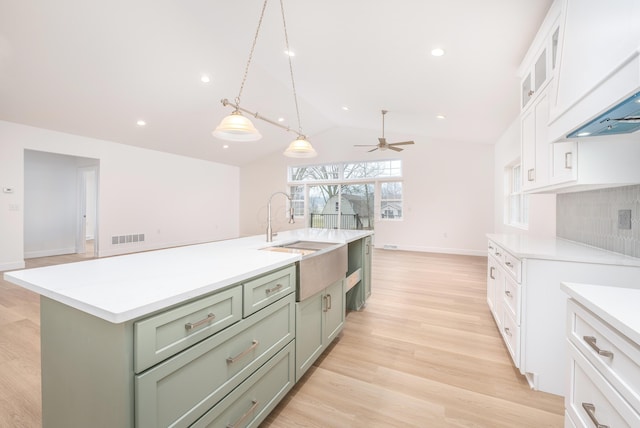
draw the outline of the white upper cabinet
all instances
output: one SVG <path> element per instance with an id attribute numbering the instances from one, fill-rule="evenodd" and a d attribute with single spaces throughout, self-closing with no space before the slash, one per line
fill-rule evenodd
<path id="1" fill-rule="evenodd" d="M 550 96 L 550 124 L 549 139 L 553 142 L 563 139 L 571 131 L 637 91 L 640 87 L 640 0 L 612 0 L 605 2 L 598 0 L 555 0 L 561 7 L 560 29 L 557 39 L 557 69 Z"/>

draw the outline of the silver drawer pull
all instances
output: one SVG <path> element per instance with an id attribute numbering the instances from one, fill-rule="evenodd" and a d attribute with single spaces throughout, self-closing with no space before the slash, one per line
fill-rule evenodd
<path id="1" fill-rule="evenodd" d="M 259 341 L 254 339 L 251 346 L 244 351 L 238 355 L 234 357 L 230 357 L 226 358 L 227 364 L 233 364 L 251 352 L 259 345 Z"/>
<path id="2" fill-rule="evenodd" d="M 490 245 L 488 247 L 489 250 L 494 250 L 494 247 Z"/>
<path id="3" fill-rule="evenodd" d="M 501 256 L 501 253 L 496 251 L 495 254 L 497 256 Z"/>
<path id="4" fill-rule="evenodd" d="M 595 412 L 595 407 L 593 404 L 584 402 L 583 401 L 582 406 L 593 423 L 596 428 L 609 428 L 609 426 L 608 425 L 600 424 L 596 417 Z"/>
<path id="5" fill-rule="evenodd" d="M 489 274 L 490 278 L 495 280 L 496 279 L 494 275 L 495 267 L 491 266 L 490 269 L 490 270 Z"/>
<path id="6" fill-rule="evenodd" d="M 505 295 L 508 297 L 512 297 L 512 293 L 508 290 L 505 290 Z"/>
<path id="7" fill-rule="evenodd" d="M 512 334 L 510 330 L 510 328 L 506 327 L 504 329 L 505 333 L 509 336 L 512 336 Z"/>
<path id="8" fill-rule="evenodd" d="M 259 404 L 257 400 L 252 400 L 252 405 L 249 410 L 242 415 L 236 422 L 232 424 L 229 424 L 225 427 L 230 428 L 235 428 L 241 426 L 246 418 L 250 415 L 255 411 Z"/>
<path id="9" fill-rule="evenodd" d="M 613 352 L 605 350 L 601 350 L 596 344 L 597 340 L 595 337 L 591 336 L 583 336 L 584 341 L 588 343 L 593 350 L 599 355 L 606 357 L 611 358 L 614 356 Z"/>
<path id="10" fill-rule="evenodd" d="M 511 262 L 507 261 L 506 263 L 505 261 L 506 266 L 511 267 L 513 267 L 513 264 Z"/>
<path id="11" fill-rule="evenodd" d="M 279 284 L 272 288 L 268 288 L 265 290 L 267 295 L 268 295 L 274 292 L 279 291 L 283 288 L 283 285 L 279 283 Z"/>
<path id="12" fill-rule="evenodd" d="M 333 309 L 332 308 L 332 298 L 330 294 L 327 294 L 327 302 L 328 302 L 327 306 L 327 310 Z"/>
<path id="13" fill-rule="evenodd" d="M 213 313 L 209 313 L 206 318 L 203 319 L 194 323 L 186 323 L 185 325 L 185 329 L 186 331 L 190 331 L 213 320 L 215 319 L 215 314 Z"/>

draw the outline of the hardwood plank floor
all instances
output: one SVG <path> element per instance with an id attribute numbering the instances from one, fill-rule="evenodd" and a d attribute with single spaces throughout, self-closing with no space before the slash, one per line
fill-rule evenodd
<path id="1" fill-rule="evenodd" d="M 486 304 L 486 258 L 479 257 L 375 250 L 373 265 L 373 294 L 364 310 L 348 314 L 344 331 L 265 421 L 262 427 L 510 427 L 563 427 L 563 401 L 561 397 L 530 390 L 525 380 L 513 366 Z M 0 279 L 0 427 L 41 427 L 39 313 L 39 300 L 37 295 Z M 83 256 L 71 255 L 28 260 L 28 268 L 80 260 Z"/>

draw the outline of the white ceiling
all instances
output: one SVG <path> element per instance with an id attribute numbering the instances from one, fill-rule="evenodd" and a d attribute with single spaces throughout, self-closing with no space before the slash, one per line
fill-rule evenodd
<path id="1" fill-rule="evenodd" d="M 212 137 L 211 132 L 231 109 L 222 107 L 219 99 L 237 96 L 263 0 L 20 0 L 0 0 L 0 119 L 240 166 L 275 151 L 283 151 L 296 135 L 254 119 L 264 138 L 254 143 L 231 143 L 228 149 L 221 148 L 225 143 Z M 387 109 L 385 132 L 417 141 L 494 143 L 519 111 L 517 68 L 553 0 L 315 0 L 294 0 L 285 3 L 289 42 L 296 54 L 293 65 L 303 130 L 311 142 L 328 129 L 339 127 L 362 129 L 363 139 L 352 144 L 373 144 L 381 132 L 380 109 Z M 240 105 L 274 120 L 282 115 L 293 129 L 297 126 L 278 0 L 269 2 Z M 433 47 L 442 47 L 447 54 L 438 58 L 429 55 Z M 199 81 L 203 72 L 212 76 L 209 85 Z M 136 120 L 145 119 L 147 127 L 137 127 Z M 447 115 L 445 121 L 434 118 L 438 114 Z M 322 152 L 321 142 L 314 147 Z"/>

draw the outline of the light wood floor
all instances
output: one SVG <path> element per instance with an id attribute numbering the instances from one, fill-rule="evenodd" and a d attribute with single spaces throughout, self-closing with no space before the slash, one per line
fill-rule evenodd
<path id="1" fill-rule="evenodd" d="M 513 366 L 487 307 L 485 298 L 486 258 L 377 250 L 374 254 L 373 271 L 373 294 L 364 310 L 348 314 L 344 332 L 264 422 L 262 427 L 492 427 L 563 427 L 563 401 L 561 397 L 530 390 L 525 380 Z M 0 427 L 41 427 L 39 319 L 39 296 L 0 279 Z M 76 261 L 82 256 L 62 256 L 28 260 L 29 267 Z"/>

